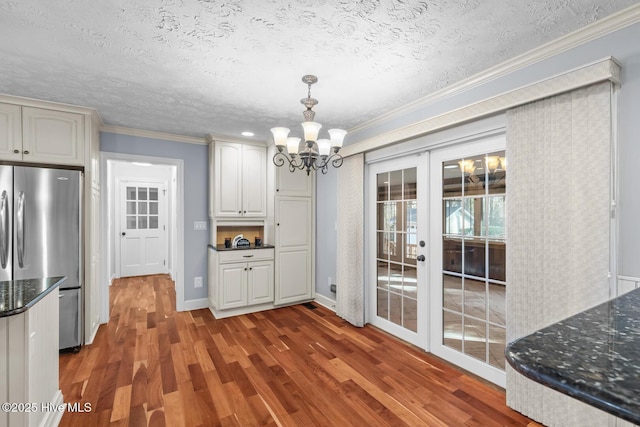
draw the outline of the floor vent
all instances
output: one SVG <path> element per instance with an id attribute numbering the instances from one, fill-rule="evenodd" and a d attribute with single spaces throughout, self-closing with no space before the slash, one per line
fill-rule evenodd
<path id="1" fill-rule="evenodd" d="M 315 305 L 309 302 L 301 304 L 306 308 L 312 310 L 318 308 Z"/>

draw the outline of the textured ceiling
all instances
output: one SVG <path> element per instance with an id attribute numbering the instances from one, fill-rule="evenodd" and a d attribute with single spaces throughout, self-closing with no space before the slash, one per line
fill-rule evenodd
<path id="1" fill-rule="evenodd" d="M 319 99 L 316 120 L 327 127 L 351 128 L 634 4 L 636 0 L 331 0 L 111 0 L 107 1 L 67 0 L 0 0 L 0 93 L 44 99 L 96 108 L 106 124 L 201 137 L 208 133 L 237 138 L 242 130 L 254 130 L 257 138 L 266 139 L 272 126 L 285 125 L 298 132 L 303 107 L 298 101 L 306 95 L 306 87 L 300 80 L 303 74 L 316 74 L 320 81 L 312 87 L 312 97 Z"/>

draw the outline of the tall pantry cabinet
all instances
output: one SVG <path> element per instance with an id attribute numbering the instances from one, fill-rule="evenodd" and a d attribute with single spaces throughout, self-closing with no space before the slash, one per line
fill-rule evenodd
<path id="1" fill-rule="evenodd" d="M 315 206 L 313 197 L 315 181 L 315 171 L 308 175 L 305 171 L 296 170 L 293 174 L 287 167 L 275 167 L 274 227 L 275 241 L 275 305 L 282 305 L 291 304 L 312 300 L 315 295 Z"/>

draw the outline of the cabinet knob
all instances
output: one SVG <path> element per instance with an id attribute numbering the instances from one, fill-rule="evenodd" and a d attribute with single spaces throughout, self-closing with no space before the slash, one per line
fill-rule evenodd
<path id="1" fill-rule="evenodd" d="M 247 271 L 247 268 L 245 266 L 244 271 Z"/>
<path id="2" fill-rule="evenodd" d="M 28 152 L 30 151 L 26 150 L 22 153 L 26 155 L 30 153 Z"/>
<path id="3" fill-rule="evenodd" d="M 279 192 L 279 189 L 276 189 L 276 192 Z"/>
<path id="4" fill-rule="evenodd" d="M 280 223 L 277 223 L 277 226 L 280 226 Z"/>
<path id="5" fill-rule="evenodd" d="M 249 270 L 252 270 L 252 267 L 250 267 Z"/>
<path id="6" fill-rule="evenodd" d="M 243 213 L 247 214 L 245 213 L 247 213 L 246 209 Z"/>
<path id="7" fill-rule="evenodd" d="M 242 212 L 243 211 L 238 211 L 238 214 L 241 214 Z"/>
<path id="8" fill-rule="evenodd" d="M 13 149 L 15 150 L 13 151 L 16 155 L 17 154 L 21 152 L 17 149 Z"/>

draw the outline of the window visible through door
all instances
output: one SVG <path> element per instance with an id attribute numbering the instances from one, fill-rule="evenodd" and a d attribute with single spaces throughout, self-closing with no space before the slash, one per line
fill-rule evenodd
<path id="1" fill-rule="evenodd" d="M 158 193 L 159 189 L 156 187 L 144 187 L 126 186 L 126 227 L 128 230 L 135 229 L 157 229 L 159 226 L 159 208 Z"/>
<path id="2" fill-rule="evenodd" d="M 506 338 L 506 321 L 505 310 L 506 284 L 505 260 L 506 248 L 505 213 L 506 199 L 506 163 L 505 150 L 476 156 L 448 160 L 442 163 L 442 208 L 443 212 L 442 239 L 442 295 L 443 345 L 458 351 L 500 369 L 505 367 L 504 351 Z"/>
<path id="3" fill-rule="evenodd" d="M 376 289 L 377 297 L 377 316 L 416 333 L 418 304 L 416 256 L 417 240 L 417 178 L 416 167 L 377 174 L 376 207 L 376 227 L 377 249 L 376 259 L 377 269 L 377 284 Z"/>

